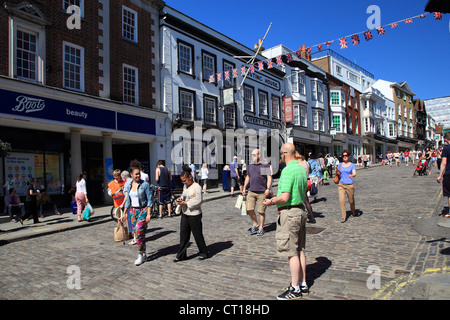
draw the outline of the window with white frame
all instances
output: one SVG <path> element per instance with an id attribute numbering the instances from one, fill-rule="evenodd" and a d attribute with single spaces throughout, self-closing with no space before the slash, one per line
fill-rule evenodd
<path id="1" fill-rule="evenodd" d="M 216 57 L 210 53 L 204 52 L 202 54 L 202 63 L 203 61 L 202 67 L 203 75 L 203 79 L 209 81 L 210 76 L 214 75 L 216 72 Z"/>
<path id="2" fill-rule="evenodd" d="M 273 94 L 271 98 L 272 102 L 272 118 L 275 119 L 280 119 L 280 97 L 274 95 Z"/>
<path id="3" fill-rule="evenodd" d="M 258 92 L 259 111 L 259 115 L 262 116 L 260 115 L 268 116 L 268 96 L 267 92 L 259 91 Z"/>
<path id="4" fill-rule="evenodd" d="M 67 13 L 67 9 L 71 6 L 77 6 L 80 10 L 80 17 L 84 17 L 84 0 L 63 0 L 63 8 Z"/>
<path id="5" fill-rule="evenodd" d="M 206 96 L 204 96 L 204 115 L 205 123 L 210 124 L 216 124 L 217 114 L 217 99 L 212 97 Z"/>
<path id="6" fill-rule="evenodd" d="M 412 138 L 413 138 L 413 127 L 411 123 L 409 125 L 409 137 Z"/>
<path id="7" fill-rule="evenodd" d="M 294 104 L 293 109 L 294 125 L 300 125 L 300 107 L 299 105 L 295 105 Z"/>
<path id="8" fill-rule="evenodd" d="M 64 41 L 63 46 L 63 55 L 64 64 L 63 69 L 64 78 L 63 83 L 65 88 L 73 90 L 84 91 L 84 48 Z"/>
<path id="9" fill-rule="evenodd" d="M 244 110 L 247 111 L 254 112 L 254 88 L 249 86 L 244 86 Z"/>
<path id="10" fill-rule="evenodd" d="M 229 106 L 225 106 L 224 109 L 224 113 L 225 127 L 228 128 L 235 128 L 235 116 L 236 110 L 235 105 L 231 105 Z"/>
<path id="11" fill-rule="evenodd" d="M 38 38 L 36 33 L 32 32 L 28 32 L 24 30 L 17 30 L 16 47 L 17 48 L 16 53 L 16 73 L 18 78 L 35 81 L 37 80 L 38 66 Z"/>
<path id="12" fill-rule="evenodd" d="M 406 119 L 403 124 L 403 128 L 402 135 L 404 136 L 408 136 L 408 127 Z"/>
<path id="13" fill-rule="evenodd" d="M 123 6 L 122 7 L 122 36 L 126 39 L 134 42 L 138 42 L 138 19 L 137 12 L 127 7 Z"/>
<path id="14" fill-rule="evenodd" d="M 341 116 L 339 115 L 334 115 L 333 118 L 333 124 L 332 124 L 333 126 L 336 130 L 336 132 L 340 132 L 342 131 L 341 128 Z"/>
<path id="15" fill-rule="evenodd" d="M 294 92 L 299 92 L 298 81 L 299 80 L 298 75 L 298 71 L 296 70 L 292 70 L 291 72 L 292 90 Z"/>
<path id="16" fill-rule="evenodd" d="M 303 74 L 299 74 L 299 82 L 298 80 L 299 86 L 299 93 L 303 95 L 306 95 L 306 76 Z"/>
<path id="17" fill-rule="evenodd" d="M 124 64 L 123 67 L 123 102 L 134 105 L 138 105 L 138 69 L 134 67 Z"/>
<path id="18" fill-rule="evenodd" d="M 340 92 L 331 92 L 331 104 L 334 105 L 340 105 Z"/>
<path id="19" fill-rule="evenodd" d="M 323 102 L 323 95 L 324 91 L 323 84 L 318 81 L 314 80 L 312 80 L 311 83 L 312 96 L 312 100 L 315 101 Z"/>
<path id="20" fill-rule="evenodd" d="M 313 112 L 313 126 L 315 131 L 324 131 L 324 112 L 322 111 L 316 110 L 314 111 Z"/>
<path id="21" fill-rule="evenodd" d="M 348 71 L 347 73 L 348 77 L 349 80 L 351 81 L 359 84 L 359 76 L 357 76 L 357 75 L 353 73 Z"/>
<path id="22" fill-rule="evenodd" d="M 194 119 L 194 104 L 195 94 L 192 92 L 180 89 L 179 100 L 180 98 L 179 104 L 180 108 L 181 118 L 184 120 L 193 121 Z"/>
<path id="23" fill-rule="evenodd" d="M 389 136 L 392 137 L 394 136 L 395 128 L 394 124 L 392 123 L 390 123 L 389 126 Z"/>
<path id="24" fill-rule="evenodd" d="M 235 70 L 235 65 L 226 61 L 223 62 L 223 66 L 224 76 L 223 74 L 224 87 L 233 87 L 235 84 L 235 80 L 232 75 L 232 72 L 234 68 Z M 228 73 L 229 76 L 228 81 L 225 76 L 225 72 L 229 72 Z"/>
<path id="25" fill-rule="evenodd" d="M 193 55 L 194 47 L 186 43 L 180 42 L 178 44 L 178 67 L 180 72 L 186 73 L 191 75 L 195 74 L 193 72 Z"/>
<path id="26" fill-rule="evenodd" d="M 398 127 L 397 136 L 401 136 L 402 134 L 402 124 L 401 119 L 398 119 Z"/>
<path id="27" fill-rule="evenodd" d="M 294 116 L 294 124 L 299 126 L 306 127 L 307 127 L 307 110 L 306 106 L 298 104 L 294 104 L 293 106 Z"/>
<path id="28" fill-rule="evenodd" d="M 336 72 L 338 75 L 342 75 L 342 67 L 340 65 L 336 65 Z"/>

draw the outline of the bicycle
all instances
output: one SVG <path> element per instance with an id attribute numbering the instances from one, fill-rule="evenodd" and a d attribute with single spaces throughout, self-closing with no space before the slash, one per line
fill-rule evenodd
<path id="1" fill-rule="evenodd" d="M 162 188 L 158 186 L 156 186 L 152 184 L 151 187 L 152 191 L 153 203 L 151 210 L 151 218 L 155 218 L 159 217 L 159 202 L 158 204 L 159 193 Z M 171 215 L 173 216 L 177 216 L 176 211 L 177 203 L 176 201 L 177 197 L 174 193 L 172 188 L 170 188 L 170 193 Z M 166 204 L 164 205 L 163 206 L 163 211 L 162 216 L 168 216 L 168 211 L 167 204 Z"/>

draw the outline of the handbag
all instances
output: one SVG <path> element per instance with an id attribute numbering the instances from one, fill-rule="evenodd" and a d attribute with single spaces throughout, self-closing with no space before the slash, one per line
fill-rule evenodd
<path id="1" fill-rule="evenodd" d="M 235 204 L 235 208 L 240 209 L 241 209 L 243 201 L 244 200 L 242 195 L 239 195 Z"/>
<path id="2" fill-rule="evenodd" d="M 114 239 L 117 243 L 118 242 L 129 240 L 129 237 L 128 228 L 121 223 L 119 220 L 118 223 L 117 227 L 114 228 Z"/>
<path id="3" fill-rule="evenodd" d="M 311 183 L 311 188 L 310 195 L 312 196 L 317 194 L 318 192 L 318 190 L 315 183 Z"/>
<path id="4" fill-rule="evenodd" d="M 336 171 L 335 175 L 334 180 L 333 180 L 335 184 L 339 184 L 340 178 L 340 171 L 337 167 L 336 169 Z"/>

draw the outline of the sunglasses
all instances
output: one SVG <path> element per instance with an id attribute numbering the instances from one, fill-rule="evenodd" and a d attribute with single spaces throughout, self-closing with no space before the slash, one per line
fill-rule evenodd
<path id="1" fill-rule="evenodd" d="M 346 155 L 346 157 L 350 156 L 347 154 L 343 154 L 344 158 Z"/>

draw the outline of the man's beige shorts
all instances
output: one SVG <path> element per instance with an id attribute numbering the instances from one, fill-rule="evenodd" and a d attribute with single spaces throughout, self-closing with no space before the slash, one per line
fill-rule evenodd
<path id="1" fill-rule="evenodd" d="M 277 250 L 278 255 L 284 257 L 290 257 L 298 255 L 299 252 L 305 249 L 306 235 L 306 229 L 307 211 L 300 208 L 293 208 L 289 209 L 285 209 L 280 212 L 277 222 L 276 236 Z"/>
<path id="2" fill-rule="evenodd" d="M 264 192 L 258 193 L 254 193 L 256 192 L 249 191 L 247 195 L 246 202 L 246 206 L 247 212 L 250 211 L 254 211 L 256 205 L 257 212 L 260 214 L 264 214 L 266 209 L 266 207 L 263 203 L 265 199 L 265 194 Z"/>

